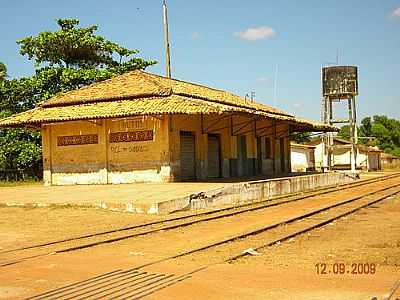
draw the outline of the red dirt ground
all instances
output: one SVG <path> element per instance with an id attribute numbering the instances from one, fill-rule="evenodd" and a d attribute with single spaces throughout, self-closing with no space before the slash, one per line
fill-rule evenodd
<path id="1" fill-rule="evenodd" d="M 290 241 L 264 249 L 259 256 L 252 256 L 230 264 L 216 264 L 186 280 L 147 297 L 147 299 L 327 299 L 370 299 L 375 296 L 381 299 L 400 277 L 400 196 L 396 196 L 370 208 L 364 209 L 353 215 Z M 158 258 L 186 244 L 196 245 L 195 239 L 204 226 L 191 226 L 178 230 L 165 232 L 69 253 L 59 254 L 25 262 L 20 264 L 0 268 L 0 299 L 19 299 L 76 281 L 86 279 L 97 274 L 122 268 L 126 269 Z M 97 231 L 157 219 L 161 217 L 126 214 L 100 210 L 76 208 L 4 208 L 0 209 L 0 247 L 7 249 L 40 241 L 69 236 L 91 231 Z M 210 251 L 213 257 L 204 255 L 186 257 L 170 262 L 163 263 L 146 269 L 156 272 L 179 274 L 213 261 L 218 261 L 216 251 Z M 317 275 L 315 267 L 315 263 L 325 263 L 331 266 L 335 263 L 343 263 L 348 266 L 354 263 L 373 263 L 377 265 L 377 272 L 373 275 Z M 230 234 L 235 226 L 242 228 L 258 223 L 256 214 L 233 224 L 226 220 L 220 223 L 226 226 L 217 226 L 217 222 L 207 226 L 209 240 L 224 233 Z M 279 208 L 271 212 L 270 221 L 279 215 Z M 324 202 L 322 198 L 315 202 Z M 237 252 L 244 250 L 238 247 Z M 189 241 L 191 235 L 194 239 Z"/>

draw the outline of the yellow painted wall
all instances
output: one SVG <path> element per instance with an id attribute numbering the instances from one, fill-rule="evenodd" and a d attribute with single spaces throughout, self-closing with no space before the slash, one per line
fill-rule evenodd
<path id="1" fill-rule="evenodd" d="M 156 118 L 152 117 L 99 120 L 91 122 L 83 121 L 69 122 L 47 125 L 42 128 L 44 148 L 44 179 L 46 184 L 60 185 L 71 184 L 96 184 L 142 182 L 155 182 L 170 181 L 168 141 L 168 123 L 165 117 Z M 153 141 L 138 141 L 110 143 L 109 134 L 119 132 L 144 131 L 142 130 L 153 130 Z M 61 146 L 57 145 L 57 138 L 63 136 L 76 136 L 90 134 L 98 134 L 98 144 L 75 145 Z"/>
<path id="2" fill-rule="evenodd" d="M 104 129 L 104 121 L 97 120 L 92 122 L 84 121 L 68 122 L 48 125 L 50 133 L 51 169 L 52 174 L 51 179 L 52 184 L 58 185 L 69 184 L 96 184 L 107 183 L 106 172 L 105 140 Z M 72 136 L 86 135 L 90 134 L 98 134 L 98 144 L 77 145 L 58 146 L 58 138 L 64 136 Z"/>
<path id="3" fill-rule="evenodd" d="M 147 116 L 142 117 L 138 117 L 123 119 L 113 119 L 107 120 L 106 125 L 107 137 L 111 133 L 123 132 L 142 131 L 153 130 L 153 140 L 149 141 L 137 141 L 113 143 L 109 139 L 107 144 L 108 172 L 108 183 L 150 182 L 156 182 L 169 181 L 170 179 L 168 136 L 168 120 L 166 116 L 155 117 Z"/>
<path id="4" fill-rule="evenodd" d="M 247 159 L 257 159 L 257 145 L 254 127 L 256 125 L 256 132 L 270 135 L 274 154 L 275 152 L 275 159 L 266 159 L 262 158 L 262 173 L 267 175 L 274 173 L 274 161 L 275 163 L 275 172 L 281 172 L 280 168 L 280 156 L 279 139 L 274 143 L 275 128 L 273 124 L 272 120 L 266 119 L 259 120 L 255 123 L 250 121 L 249 116 L 236 115 L 232 118 L 215 115 L 204 115 L 201 121 L 201 116 L 192 116 L 180 115 L 176 116 L 171 116 L 170 139 L 172 158 L 171 162 L 174 176 L 179 179 L 180 163 L 180 131 L 188 131 L 193 133 L 196 137 L 196 173 L 198 179 L 202 179 L 207 178 L 207 133 L 220 135 L 221 143 L 221 164 L 223 177 L 230 177 L 230 160 L 237 159 L 237 135 L 246 135 Z M 278 134 L 285 137 L 284 141 L 285 151 L 281 157 L 285 160 L 285 168 L 282 172 L 288 172 L 290 169 L 290 151 L 288 135 L 289 126 L 285 123 L 280 123 L 276 127 Z M 265 136 L 261 140 L 261 156 L 265 158 Z M 261 129 L 268 127 L 266 131 L 261 132 Z M 231 132 L 231 121 L 233 124 L 233 132 Z M 203 129 L 206 133 L 202 134 L 202 128 L 201 124 L 203 124 Z"/>
<path id="5" fill-rule="evenodd" d="M 42 127 L 43 143 L 43 155 L 44 177 L 45 184 L 61 185 L 66 184 L 96 184 L 142 182 L 159 182 L 179 180 L 180 170 L 180 131 L 190 131 L 195 135 L 196 177 L 200 179 L 208 178 L 208 134 L 218 134 L 220 138 L 221 152 L 221 176 L 230 178 L 232 164 L 237 158 L 237 135 L 246 135 L 247 155 L 250 164 L 257 156 L 257 142 L 254 128 L 260 136 L 262 132 L 261 144 L 262 173 L 267 175 L 276 172 L 280 172 L 280 156 L 279 139 L 274 143 L 275 128 L 271 127 L 272 121 L 267 119 L 259 120 L 255 123 L 247 116 L 234 116 L 233 118 L 216 115 L 167 115 L 159 116 L 136 117 L 90 121 L 75 121 L 45 125 Z M 132 132 L 147 131 L 153 131 L 153 140 L 144 141 L 112 142 L 109 134 Z M 98 134 L 98 143 L 94 144 L 59 146 L 57 142 L 58 137 Z M 265 134 L 271 138 L 273 158 L 269 159 L 265 157 Z M 285 137 L 285 151 L 283 155 L 287 167 L 290 162 L 290 151 L 288 145 L 289 140 Z M 287 136 L 288 124 L 279 124 L 276 129 L 279 134 Z M 266 131 L 261 130 L 268 127 Z"/>
<path id="6" fill-rule="evenodd" d="M 43 172 L 43 177 L 44 185 L 48 186 L 52 184 L 51 165 L 51 139 L 50 141 L 51 133 L 51 126 L 47 125 L 42 125 L 41 131 L 42 139 L 42 150 Z"/>

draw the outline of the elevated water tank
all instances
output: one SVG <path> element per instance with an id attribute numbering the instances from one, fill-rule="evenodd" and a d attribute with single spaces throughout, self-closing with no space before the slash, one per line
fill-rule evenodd
<path id="1" fill-rule="evenodd" d="M 358 72 L 357 67 L 353 66 L 333 66 L 331 67 L 322 67 L 322 74 L 323 96 L 327 96 L 341 98 L 345 98 L 358 95 Z"/>

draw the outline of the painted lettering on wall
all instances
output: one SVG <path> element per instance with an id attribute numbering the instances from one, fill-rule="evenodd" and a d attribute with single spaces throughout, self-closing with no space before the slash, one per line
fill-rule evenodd
<path id="1" fill-rule="evenodd" d="M 142 117 L 138 118 L 135 118 L 122 120 L 119 122 L 119 126 L 120 130 L 133 129 L 144 129 L 146 126 L 146 120 Z"/>
<path id="2" fill-rule="evenodd" d="M 116 153 L 122 153 L 127 152 L 134 153 L 143 152 L 147 152 L 149 147 L 140 145 L 136 146 L 131 146 L 125 147 L 117 145 L 118 146 L 111 146 L 111 152 Z"/>
<path id="3" fill-rule="evenodd" d="M 132 142 L 143 141 L 149 141 L 153 140 L 153 130 L 143 130 L 141 131 L 120 132 L 118 132 L 110 133 L 110 137 L 109 139 L 110 143 Z"/>
<path id="4" fill-rule="evenodd" d="M 83 135 L 65 136 L 58 136 L 57 139 L 57 146 L 64 146 L 79 145 L 94 144 L 98 144 L 98 135 L 96 134 L 91 134 L 87 135 Z"/>

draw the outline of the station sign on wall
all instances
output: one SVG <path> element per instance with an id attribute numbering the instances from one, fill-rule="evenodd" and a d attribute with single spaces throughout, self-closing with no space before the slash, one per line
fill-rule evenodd
<path id="1" fill-rule="evenodd" d="M 82 135 L 64 136 L 58 136 L 57 139 L 57 146 L 68 146 L 81 145 L 94 144 L 98 144 L 98 135 L 96 134 L 90 134 L 86 135 Z"/>
<path id="2" fill-rule="evenodd" d="M 152 141 L 153 139 L 153 130 L 136 130 L 138 131 L 118 132 L 110 133 L 110 140 L 109 138 L 110 143 L 132 142 L 145 141 Z"/>

